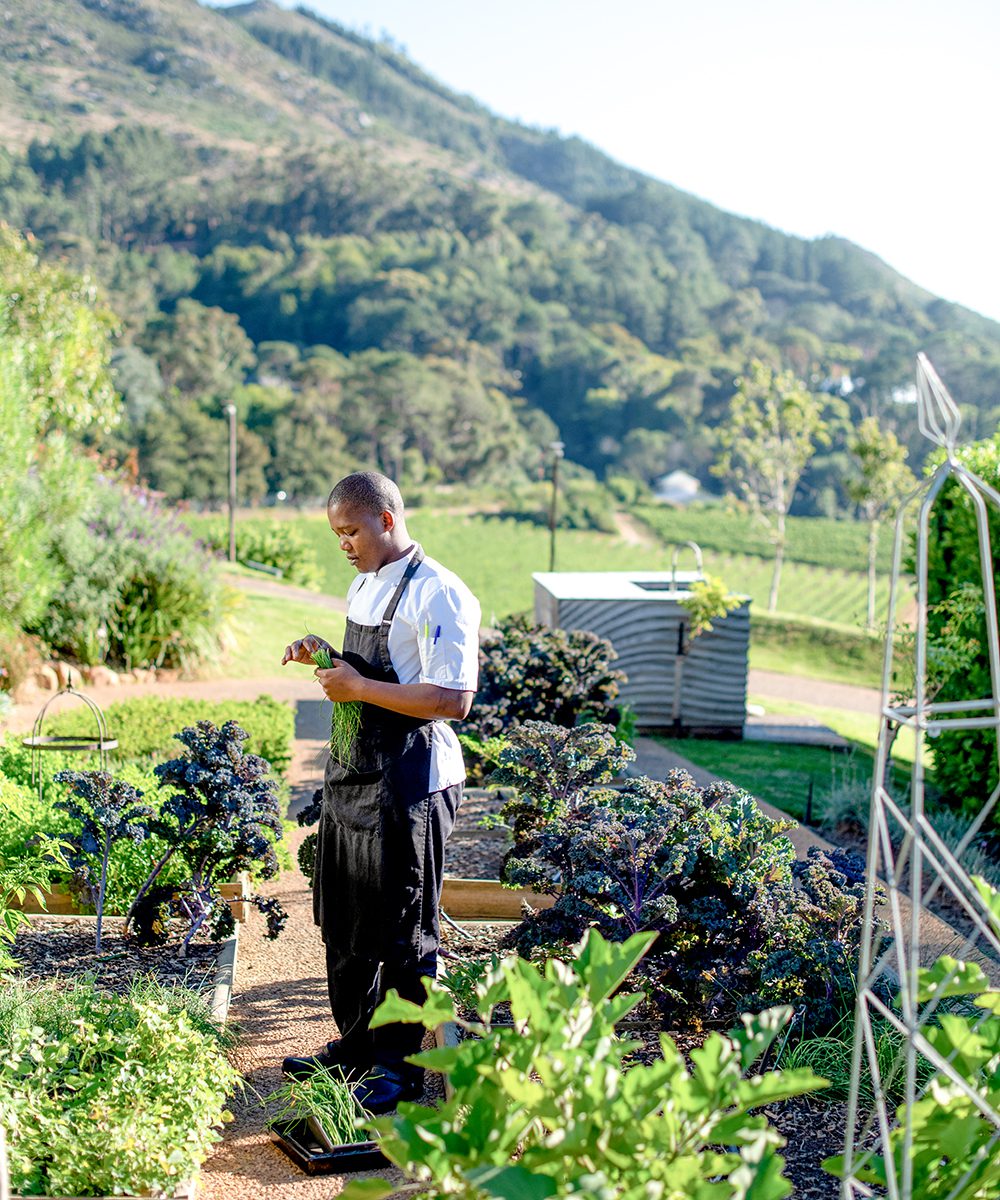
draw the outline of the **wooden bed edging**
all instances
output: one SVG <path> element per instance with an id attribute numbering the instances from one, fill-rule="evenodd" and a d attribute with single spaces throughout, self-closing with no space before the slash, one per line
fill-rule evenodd
<path id="1" fill-rule="evenodd" d="M 42 891 L 46 906 L 41 906 L 32 894 L 26 894 L 22 902 L 13 901 L 9 907 L 30 915 L 57 916 L 84 916 L 91 915 L 82 912 L 79 903 L 66 884 L 55 884 L 52 889 Z M 250 906 L 249 900 L 250 886 L 249 873 L 242 872 L 233 880 L 219 885 L 220 895 L 228 903 L 236 922 L 244 922 L 249 918 Z M 122 914 L 106 913 L 108 917 L 121 916 Z"/>
<path id="2" fill-rule="evenodd" d="M 549 908 L 555 903 L 552 897 L 525 890 L 505 888 L 498 880 L 445 877 L 440 908 L 451 918 L 457 920 L 487 921 L 492 920 L 520 920 L 523 914 L 522 905 L 526 903 L 530 908 Z"/>

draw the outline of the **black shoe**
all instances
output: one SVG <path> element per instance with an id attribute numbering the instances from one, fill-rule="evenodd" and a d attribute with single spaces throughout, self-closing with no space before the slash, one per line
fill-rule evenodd
<path id="1" fill-rule="evenodd" d="M 366 1055 L 349 1046 L 345 1046 L 342 1040 L 328 1042 L 326 1049 L 313 1056 L 287 1057 L 282 1062 L 282 1074 L 291 1078 L 304 1078 L 318 1069 L 340 1069 L 346 1076 L 362 1074 L 370 1070 L 373 1064 L 370 1055 Z"/>
<path id="2" fill-rule="evenodd" d="M 353 1095 L 370 1114 L 377 1115 L 394 1111 L 400 1102 L 421 1099 L 424 1089 L 423 1070 L 407 1065 L 404 1070 L 376 1065 L 372 1071 L 353 1088 Z"/>

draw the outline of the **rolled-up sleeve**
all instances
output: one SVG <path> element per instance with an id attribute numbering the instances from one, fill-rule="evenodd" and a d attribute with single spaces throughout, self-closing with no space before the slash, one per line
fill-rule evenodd
<path id="1" fill-rule="evenodd" d="M 454 690 L 475 691 L 478 685 L 480 607 L 472 593 L 446 583 L 429 597 L 424 597 L 417 631 L 421 666 L 419 681 Z"/>

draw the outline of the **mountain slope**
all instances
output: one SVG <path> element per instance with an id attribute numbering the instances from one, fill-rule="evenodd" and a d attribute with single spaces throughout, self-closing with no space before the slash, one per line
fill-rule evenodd
<path id="1" fill-rule="evenodd" d="M 475 478 L 536 470 L 538 447 L 559 433 L 575 461 L 601 474 L 656 475 L 678 464 L 706 474 L 713 455 L 712 429 L 725 412 L 734 377 L 755 356 L 791 367 L 817 389 L 847 397 L 847 416 L 877 411 L 921 454 L 911 406 L 898 403 L 918 348 L 926 348 L 967 412 L 970 432 L 991 432 L 1000 375 L 1000 326 L 922 291 L 876 258 L 839 238 L 804 241 L 731 214 L 631 170 L 583 142 L 509 122 L 437 83 L 389 45 L 371 42 L 320 18 L 261 2 L 218 11 L 184 0 L 6 0 L 0 16 L 0 134 L 0 219 L 35 232 L 50 251 L 96 271 L 125 319 L 121 381 L 146 466 L 169 440 L 156 421 L 193 422 L 196 408 L 215 418 L 219 398 L 211 346 L 250 335 L 225 386 L 254 385 L 241 399 L 248 429 L 259 432 L 264 476 L 275 489 L 294 468 L 282 446 L 286 419 L 307 429 L 334 422 L 346 457 L 367 455 L 414 478 Z M 829 512 L 844 509 L 845 427 L 839 427 L 832 451 L 813 464 L 800 505 Z M 205 334 L 202 360 L 180 344 Z"/>

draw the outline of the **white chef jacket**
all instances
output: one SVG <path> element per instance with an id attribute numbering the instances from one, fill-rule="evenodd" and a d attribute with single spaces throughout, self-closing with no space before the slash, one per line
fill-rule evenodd
<path id="1" fill-rule="evenodd" d="M 480 605 L 474 595 L 458 577 L 435 560 L 425 557 L 406 587 L 389 629 L 388 648 L 391 662 L 400 684 L 429 683 L 444 688 L 474 692 L 478 684 Z M 348 618 L 361 626 L 378 626 L 415 549 L 377 571 L 361 574 L 352 583 L 348 592 Z M 447 721 L 438 719 L 432 723 L 431 736 L 430 791 L 435 792 L 464 781 L 466 774 L 459 741 Z"/>

